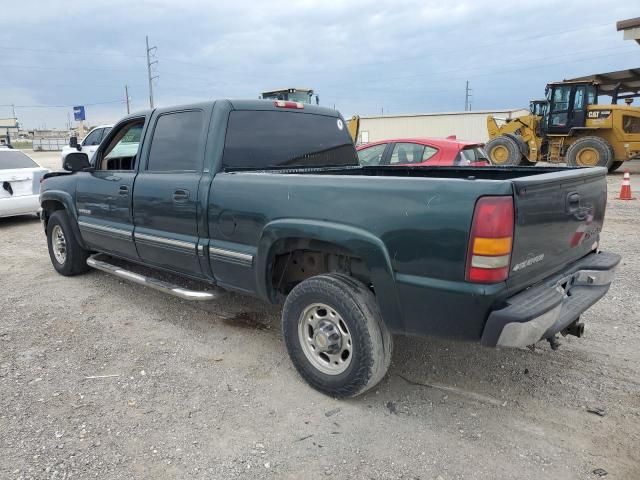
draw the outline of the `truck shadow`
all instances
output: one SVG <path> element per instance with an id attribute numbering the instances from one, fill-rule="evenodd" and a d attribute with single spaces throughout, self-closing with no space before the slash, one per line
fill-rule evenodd
<path id="1" fill-rule="evenodd" d="M 559 351 L 552 351 L 546 342 L 539 342 L 535 349 L 500 349 L 483 347 L 478 344 L 438 338 L 431 338 L 394 336 L 394 352 L 388 374 L 380 384 L 370 392 L 350 401 L 355 405 L 365 405 L 375 399 L 394 402 L 401 397 L 419 402 L 432 401 L 449 396 L 462 402 L 500 407 L 506 402 L 511 405 L 528 403 L 537 397 L 559 402 L 575 394 L 579 385 L 588 380 L 588 373 L 584 372 L 585 363 L 600 368 L 597 357 L 579 349 L 561 347 Z M 159 307 L 158 300 L 163 305 L 162 318 L 182 329 L 209 332 L 225 329 L 237 330 L 237 335 L 243 335 L 243 331 L 251 330 L 258 334 L 262 345 L 267 350 L 281 353 L 283 362 L 287 360 L 281 333 L 281 306 L 267 304 L 257 299 L 233 293 L 226 293 L 217 300 L 210 302 L 187 302 L 138 286 L 120 285 L 114 288 L 127 288 L 132 296 L 146 298 L 151 309 Z M 114 278 L 96 271 L 106 282 L 119 282 Z M 563 384 L 563 378 L 572 378 L 571 385 Z"/>
<path id="2" fill-rule="evenodd" d="M 594 362 L 593 358 L 583 352 L 561 346 L 559 351 L 552 351 L 546 342 L 540 342 L 532 349 L 488 348 L 475 343 L 439 338 L 394 336 L 394 352 L 388 374 L 378 387 L 371 392 L 352 400 L 355 404 L 366 403 L 378 395 L 390 399 L 401 397 L 417 400 L 427 395 L 433 398 L 440 398 L 446 395 L 464 402 L 497 406 L 527 403 L 536 397 L 566 397 L 576 393 L 561 380 L 568 377 L 568 370 L 579 372 L 584 362 Z M 197 307 L 209 310 L 217 316 L 207 328 L 215 329 L 218 321 L 228 327 L 240 329 L 250 329 L 260 332 L 264 340 L 276 350 L 281 349 L 284 353 L 281 330 L 281 307 L 265 304 L 257 300 L 232 294 L 226 299 L 223 311 L 213 303 L 208 306 L 201 304 Z M 572 339 L 561 342 L 579 342 Z M 580 376 L 585 373 L 572 373 Z"/>
<path id="3" fill-rule="evenodd" d="M 28 224 L 32 223 L 39 222 L 39 218 L 34 215 L 20 215 L 22 216 L 0 217 L 0 228 L 4 228 L 17 227 Z"/>

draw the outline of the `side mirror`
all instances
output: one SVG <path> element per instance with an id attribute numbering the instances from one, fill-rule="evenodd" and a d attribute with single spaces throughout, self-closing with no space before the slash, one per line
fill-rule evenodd
<path id="1" fill-rule="evenodd" d="M 64 169 L 71 172 L 75 172 L 82 171 L 86 169 L 91 168 L 91 165 L 87 154 L 80 152 L 73 152 L 68 154 L 65 158 L 63 166 Z"/>
<path id="2" fill-rule="evenodd" d="M 76 136 L 71 136 L 69 140 L 69 146 L 73 148 L 77 148 L 78 146 L 78 137 Z"/>

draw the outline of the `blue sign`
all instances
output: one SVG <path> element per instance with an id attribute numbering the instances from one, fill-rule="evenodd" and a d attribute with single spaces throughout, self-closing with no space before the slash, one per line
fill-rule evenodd
<path id="1" fill-rule="evenodd" d="M 86 119 L 85 116 L 85 110 L 84 106 L 75 106 L 73 107 L 74 119 L 76 121 L 83 121 Z"/>

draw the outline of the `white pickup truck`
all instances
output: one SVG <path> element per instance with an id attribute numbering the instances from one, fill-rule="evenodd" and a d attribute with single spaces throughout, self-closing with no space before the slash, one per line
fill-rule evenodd
<path id="1" fill-rule="evenodd" d="M 77 137 L 71 137 L 68 146 L 63 147 L 61 155 L 61 164 L 64 165 L 64 160 L 69 153 L 76 152 L 82 152 L 87 154 L 90 160 L 102 141 L 112 128 L 112 125 L 100 125 L 91 130 L 79 144 Z"/>

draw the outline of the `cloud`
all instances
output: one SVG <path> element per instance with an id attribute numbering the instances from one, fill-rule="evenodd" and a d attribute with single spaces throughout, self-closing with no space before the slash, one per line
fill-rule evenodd
<path id="1" fill-rule="evenodd" d="M 112 122 L 124 114 L 124 84 L 128 85 L 135 110 L 148 106 L 144 36 L 148 35 L 157 52 L 156 104 L 165 105 L 217 98 L 257 97 L 261 91 L 279 87 L 307 86 L 315 89 L 324 105 L 337 107 L 345 114 L 387 112 L 451 111 L 463 109 L 465 80 L 472 82 L 474 108 L 517 107 L 543 95 L 546 82 L 574 76 L 637 66 L 628 63 L 638 55 L 636 43 L 624 42 L 614 26 L 615 21 L 637 15 L 629 2 L 572 0 L 560 3 L 551 0 L 523 1 L 510 4 L 495 0 L 451 2 L 424 0 L 287 1 L 283 0 L 218 2 L 186 0 L 177 3 L 169 0 L 151 1 L 97 0 L 76 4 L 26 1 L 3 4 L 3 17 L 15 20 L 3 23 L 0 40 L 6 47 L 0 60 L 0 104 L 45 105 L 86 104 L 89 123 Z M 26 126 L 65 125 L 70 108 L 23 108 L 17 109 L 21 120 Z M 0 107 L 0 117 L 6 116 L 9 107 Z"/>

